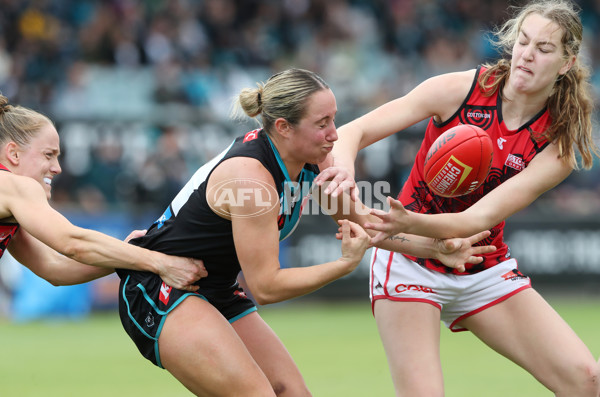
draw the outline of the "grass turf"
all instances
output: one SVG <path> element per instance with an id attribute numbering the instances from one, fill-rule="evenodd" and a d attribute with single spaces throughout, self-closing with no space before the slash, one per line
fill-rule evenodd
<path id="1" fill-rule="evenodd" d="M 116 312 L 96 314 L 82 321 L 48 321 L 18 324 L 0 320 L 0 383 L 3 396 L 115 396 L 148 397 L 166 395 L 171 397 L 192 395 L 165 371 L 155 367 L 141 357 L 122 329 Z M 282 339 L 296 361 L 314 396 L 334 397 L 393 396 L 393 390 L 384 353 L 379 340 L 368 302 L 334 303 L 314 303 L 303 299 L 294 302 L 260 308 L 260 313 Z M 468 332 L 452 333 L 442 328 L 441 351 L 447 397 L 546 396 L 552 395 L 523 370 L 492 351 Z M 581 337 L 596 357 L 600 356 L 600 340 L 597 336 L 600 323 L 600 298 L 556 298 L 548 300 Z"/>

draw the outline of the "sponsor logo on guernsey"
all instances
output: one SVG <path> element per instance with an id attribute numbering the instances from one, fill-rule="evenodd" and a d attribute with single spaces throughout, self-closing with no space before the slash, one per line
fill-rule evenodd
<path id="1" fill-rule="evenodd" d="M 497 139 L 497 144 L 499 149 L 502 150 L 503 150 L 503 143 L 506 142 L 506 139 L 500 137 L 500 138 Z"/>
<path id="2" fill-rule="evenodd" d="M 509 154 L 505 162 L 505 165 L 518 171 L 520 171 L 524 169 L 525 168 L 525 164 L 522 158 L 519 157 L 512 154 Z"/>
<path id="3" fill-rule="evenodd" d="M 480 111 L 470 111 L 468 112 L 467 113 L 467 117 L 470 118 L 482 119 L 487 119 L 491 118 L 491 114 L 487 113 L 487 114 Z"/>
<path id="4" fill-rule="evenodd" d="M 244 136 L 243 143 L 256 139 L 260 130 L 261 129 L 257 129 L 249 132 Z"/>
<path id="5" fill-rule="evenodd" d="M 466 106 L 461 112 L 459 116 L 460 121 L 465 124 L 471 124 L 479 127 L 486 130 L 491 126 L 495 118 L 495 114 L 494 107 L 484 106 Z"/>
<path id="6" fill-rule="evenodd" d="M 162 282 L 160 290 L 159 299 L 163 304 L 167 305 L 169 300 L 170 293 L 172 289 L 172 287 Z"/>
<path id="7" fill-rule="evenodd" d="M 400 284 L 396 285 L 395 290 L 397 293 L 401 293 L 409 291 L 417 291 L 427 293 L 436 294 L 436 293 L 432 288 L 423 286 L 421 285 L 411 285 Z"/>

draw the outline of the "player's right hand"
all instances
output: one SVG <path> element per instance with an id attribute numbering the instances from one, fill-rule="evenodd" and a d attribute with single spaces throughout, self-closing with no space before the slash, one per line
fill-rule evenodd
<path id="1" fill-rule="evenodd" d="M 353 176 L 351 172 L 347 168 L 338 166 L 332 166 L 327 168 L 318 174 L 314 181 L 317 186 L 324 188 L 324 193 L 334 198 L 347 191 L 353 201 L 357 201 L 359 197 L 359 191 Z"/>
<path id="2" fill-rule="evenodd" d="M 209 275 L 202 260 L 198 259 L 173 256 L 169 256 L 165 255 L 166 258 L 162 267 L 158 274 L 166 284 L 177 289 L 195 292 L 199 287 L 193 284 L 200 279 Z"/>
<path id="3" fill-rule="evenodd" d="M 476 264 L 480 263 L 484 260 L 480 255 L 496 251 L 497 247 L 489 245 L 477 246 L 473 245 L 490 236 L 491 232 L 488 230 L 476 234 L 467 238 L 455 238 L 438 240 L 438 252 L 437 259 L 446 266 L 457 269 L 460 273 L 465 271 L 465 264 Z"/>

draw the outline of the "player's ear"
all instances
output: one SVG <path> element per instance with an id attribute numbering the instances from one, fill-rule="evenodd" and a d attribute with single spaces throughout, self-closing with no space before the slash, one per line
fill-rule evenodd
<path id="1" fill-rule="evenodd" d="M 289 137 L 292 132 L 292 128 L 290 124 L 286 119 L 282 118 L 277 118 L 274 123 L 275 131 L 280 135 L 283 137 Z"/>
<path id="2" fill-rule="evenodd" d="M 573 66 L 576 60 L 576 56 L 573 55 L 567 60 L 563 66 L 559 71 L 559 79 L 563 77 Z"/>
<path id="3" fill-rule="evenodd" d="M 4 154 L 7 159 L 9 163 L 15 166 L 19 165 L 20 161 L 20 152 L 21 152 L 19 147 L 15 142 L 11 141 L 9 142 L 8 142 L 4 148 Z"/>

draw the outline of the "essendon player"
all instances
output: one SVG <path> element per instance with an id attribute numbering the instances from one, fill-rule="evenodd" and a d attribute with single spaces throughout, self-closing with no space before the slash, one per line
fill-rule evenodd
<path id="1" fill-rule="evenodd" d="M 578 148 L 585 168 L 590 168 L 598 151 L 593 142 L 591 117 L 592 105 L 587 69 L 578 58 L 582 40 L 582 25 L 574 4 L 567 0 L 531 1 L 497 31 L 497 42 L 509 57 L 471 71 L 445 74 L 430 78 L 405 95 L 340 128 L 340 140 L 333 152 L 335 169 L 323 171 L 316 184 L 333 177 L 342 187 L 329 186 L 333 194 L 351 184 L 355 157 L 359 149 L 426 119 L 429 123 L 409 177 L 390 212 L 373 210 L 374 219 L 362 225 L 372 230 L 375 244 L 390 236 L 397 239 L 408 233 L 440 238 L 466 236 L 481 230 L 492 231 L 486 243 L 496 245 L 499 250 L 484 255 L 481 263 L 466 265 L 463 274 L 432 259 L 398 254 L 380 249 L 374 250 L 371 277 L 371 291 L 374 313 L 389 362 L 397 394 L 409 396 L 440 396 L 444 394 L 439 352 L 439 319 L 454 331 L 469 330 L 491 347 L 527 370 L 557 396 L 598 396 L 600 386 L 597 362 L 582 341 L 531 286 L 529 278 L 517 271 L 517 264 L 503 240 L 504 220 L 529 205 L 538 197 L 564 180 L 578 165 L 574 146 Z M 423 179 L 423 158 L 440 133 L 460 123 L 477 125 L 487 131 L 494 143 L 494 157 L 491 172 L 483 185 L 473 193 L 453 198 L 439 197 L 429 190 Z"/>
<path id="2" fill-rule="evenodd" d="M 74 226 L 49 205 L 52 180 L 61 170 L 58 159 L 60 153 L 59 136 L 53 124 L 47 117 L 28 108 L 9 104 L 7 98 L 0 94 L 0 256 L 7 250 L 22 264 L 55 285 L 65 285 L 86 282 L 113 272 L 115 267 L 153 271 L 159 273 L 167 283 L 182 289 L 194 290 L 198 287 L 190 285 L 206 273 L 201 261 L 193 259 L 172 257 L 130 245 L 98 232 Z"/>

